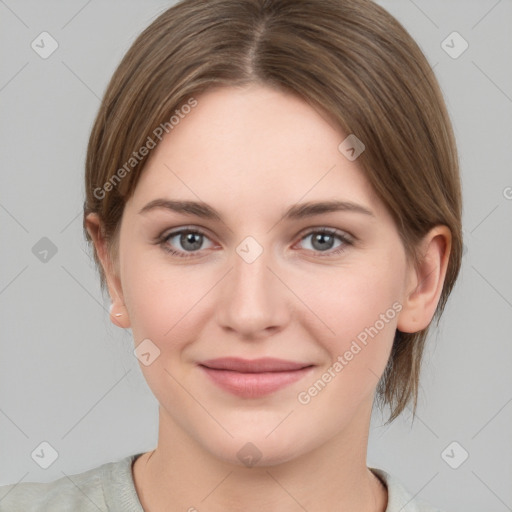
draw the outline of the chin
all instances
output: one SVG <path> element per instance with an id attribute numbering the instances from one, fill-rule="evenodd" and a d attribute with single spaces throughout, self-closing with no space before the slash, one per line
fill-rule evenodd
<path id="1" fill-rule="evenodd" d="M 315 448 L 314 446 L 308 447 L 299 431 L 295 437 L 283 429 L 280 436 L 276 432 L 267 437 L 272 428 L 256 433 L 251 429 L 247 429 L 245 434 L 242 429 L 236 433 L 232 432 L 233 438 L 226 435 L 221 439 L 214 439 L 210 436 L 204 440 L 203 447 L 214 457 L 226 463 L 248 468 L 274 466 L 288 462 Z"/>

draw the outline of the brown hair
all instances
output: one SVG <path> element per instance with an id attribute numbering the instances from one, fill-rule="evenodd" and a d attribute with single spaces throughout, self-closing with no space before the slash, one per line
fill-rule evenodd
<path id="1" fill-rule="evenodd" d="M 417 265 L 421 257 L 417 252 L 418 242 L 436 225 L 448 225 L 452 235 L 452 245 L 445 281 L 435 315 L 438 322 L 459 272 L 462 254 L 462 204 L 457 151 L 450 121 L 438 83 L 423 53 L 401 24 L 382 8 L 368 0 L 184 0 L 164 12 L 142 32 L 125 55 L 109 83 L 93 127 L 88 146 L 85 177 L 84 230 L 87 241 L 92 242 L 85 226 L 85 218 L 91 211 L 98 214 L 113 262 L 117 257 L 117 236 L 125 202 L 133 193 L 148 157 L 147 153 L 141 156 L 138 151 L 154 139 L 157 126 L 172 129 L 170 118 L 195 95 L 216 86 L 259 83 L 297 94 L 316 108 L 329 113 L 345 134 L 355 134 L 367 147 L 358 160 L 375 191 L 393 216 L 408 257 Z M 428 328 L 416 333 L 396 332 L 391 355 L 377 390 L 377 402 L 391 407 L 390 421 L 396 418 L 412 398 L 416 410 L 421 360 Z M 104 292 L 106 278 L 95 250 L 94 256 Z"/>

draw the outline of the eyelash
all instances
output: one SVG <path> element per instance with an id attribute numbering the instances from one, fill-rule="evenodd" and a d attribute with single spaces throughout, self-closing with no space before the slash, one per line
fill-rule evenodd
<path id="1" fill-rule="evenodd" d="M 201 251 L 184 252 L 175 250 L 169 247 L 168 242 L 171 238 L 184 233 L 200 235 L 208 238 L 208 235 L 202 231 L 195 228 L 183 228 L 164 235 L 160 235 L 157 239 L 155 243 L 161 246 L 163 250 L 172 255 L 181 258 L 186 258 L 193 257 Z M 332 236 L 340 240 L 343 244 L 335 250 L 329 251 L 313 251 L 323 257 L 333 257 L 343 252 L 347 246 L 353 245 L 353 242 L 345 235 L 332 228 L 320 227 L 322 228 L 314 228 L 302 235 L 300 242 L 312 234 L 322 234 Z"/>

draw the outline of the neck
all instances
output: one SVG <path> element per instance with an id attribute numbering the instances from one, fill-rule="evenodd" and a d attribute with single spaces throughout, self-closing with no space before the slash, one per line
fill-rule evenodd
<path id="1" fill-rule="evenodd" d="M 247 467 L 214 457 L 186 432 L 181 429 L 160 406 L 159 415 L 159 441 L 156 449 L 143 455 L 135 462 L 133 470 L 135 485 L 145 512 L 176 511 L 198 511 L 223 512 L 227 510 L 296 512 L 299 507 L 310 512 L 330 510 L 385 512 L 387 502 L 387 489 L 366 466 L 366 455 L 371 408 L 345 430 L 339 433 L 314 450 L 287 461 L 270 466 L 259 466 Z"/>

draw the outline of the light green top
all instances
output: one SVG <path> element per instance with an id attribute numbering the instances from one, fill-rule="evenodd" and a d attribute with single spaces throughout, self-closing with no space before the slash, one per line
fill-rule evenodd
<path id="1" fill-rule="evenodd" d="M 0 512 L 100 512 L 144 512 L 137 495 L 133 479 L 132 464 L 141 453 L 125 457 L 119 461 L 107 463 L 82 473 L 60 478 L 49 483 L 35 483 L 29 482 L 0 486 Z M 386 512 L 442 512 L 441 510 L 414 499 L 395 477 L 380 469 L 370 468 L 385 484 L 388 490 L 388 501 Z"/>

